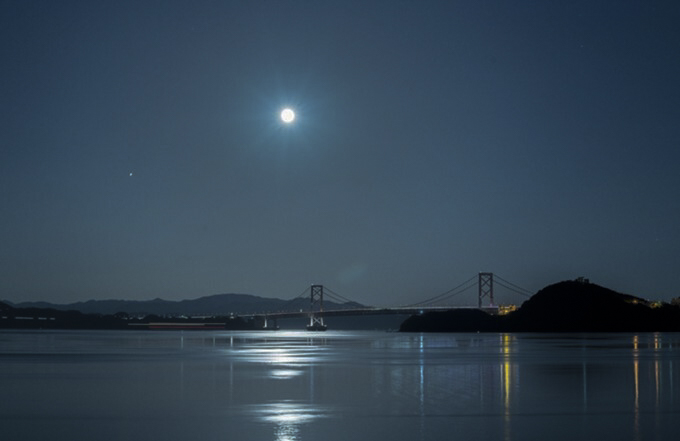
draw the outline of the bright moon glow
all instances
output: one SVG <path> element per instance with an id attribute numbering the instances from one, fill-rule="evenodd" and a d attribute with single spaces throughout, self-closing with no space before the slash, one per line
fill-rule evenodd
<path id="1" fill-rule="evenodd" d="M 282 110 L 280 115 L 281 119 L 284 123 L 291 123 L 293 122 L 295 118 L 295 114 L 293 110 L 289 108 L 286 108 Z"/>

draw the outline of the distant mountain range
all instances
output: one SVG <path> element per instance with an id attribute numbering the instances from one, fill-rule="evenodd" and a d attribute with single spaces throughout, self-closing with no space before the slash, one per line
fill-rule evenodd
<path id="1" fill-rule="evenodd" d="M 73 310 L 88 314 L 113 314 L 124 312 L 131 316 L 142 316 L 152 314 L 162 316 L 227 316 L 231 314 L 248 314 L 268 312 L 308 310 L 310 301 L 308 297 L 302 297 L 291 300 L 286 300 L 260 297 L 246 294 L 218 294 L 190 300 L 174 301 L 163 300 L 159 298 L 146 301 L 118 300 L 95 300 L 66 304 L 55 304 L 47 302 L 30 302 L 14 303 L 7 301 L 3 302 L 16 308 L 29 308 L 52 309 L 67 311 Z M 324 308 L 328 310 L 352 308 L 359 308 L 363 306 L 356 303 L 340 304 L 324 300 Z"/>

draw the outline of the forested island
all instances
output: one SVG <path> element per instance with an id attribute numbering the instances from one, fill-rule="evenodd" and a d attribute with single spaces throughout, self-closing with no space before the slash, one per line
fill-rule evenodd
<path id="1" fill-rule="evenodd" d="M 680 332 L 680 308 L 677 299 L 671 303 L 654 303 L 635 296 L 620 293 L 583 280 L 576 280 L 557 283 L 544 288 L 522 304 L 520 308 L 506 315 L 491 315 L 479 310 L 454 310 L 442 312 L 431 312 L 410 317 L 400 327 L 400 332 L 672 332 Z"/>

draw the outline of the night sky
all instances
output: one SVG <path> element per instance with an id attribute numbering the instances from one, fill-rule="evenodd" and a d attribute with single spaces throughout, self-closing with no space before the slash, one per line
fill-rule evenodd
<path id="1" fill-rule="evenodd" d="M 186 299 L 221 293 L 242 293 L 292 299 L 313 283 L 324 284 L 340 295 L 371 305 L 407 304 L 437 295 L 486 270 L 533 292 L 549 284 L 581 276 L 618 291 L 666 301 L 680 294 L 680 2 L 674 1 L 304 1 L 16 1 L 0 1 L 0 299 L 63 303 L 93 299 Z M 296 121 L 286 126 L 278 116 L 286 105 L 296 110 Z"/>

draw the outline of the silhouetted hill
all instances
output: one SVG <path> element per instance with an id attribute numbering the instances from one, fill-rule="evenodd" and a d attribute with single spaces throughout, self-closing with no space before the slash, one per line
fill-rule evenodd
<path id="1" fill-rule="evenodd" d="M 430 313 L 409 318 L 402 325 L 400 330 L 407 332 L 467 332 L 471 331 L 502 332 L 628 332 L 680 331 L 680 306 L 666 304 L 658 308 L 641 298 L 616 292 L 598 285 L 582 281 L 564 281 L 542 289 L 528 300 L 516 311 L 505 316 L 492 316 L 480 311 L 469 311 L 461 310 L 442 313 Z"/>
<path id="2" fill-rule="evenodd" d="M 119 312 L 125 312 L 132 316 L 140 316 L 152 314 L 162 316 L 222 315 L 227 316 L 231 314 L 248 314 L 266 312 L 307 310 L 309 306 L 309 298 L 301 298 L 290 300 L 267 298 L 244 294 L 218 294 L 191 300 L 173 301 L 158 299 L 146 301 L 114 300 L 93 300 L 62 305 L 45 302 L 25 302 L 11 305 L 18 308 L 46 308 L 60 310 L 73 310 L 88 314 L 115 314 Z M 362 307 L 357 304 L 338 304 L 328 301 L 324 301 L 324 308 L 328 310 L 351 307 Z"/>
<path id="3" fill-rule="evenodd" d="M 595 284 L 576 281 L 564 281 L 544 288 L 524 303 L 521 308 L 509 316 L 512 327 L 525 331 L 578 331 L 591 332 L 614 331 L 645 331 L 652 330 L 662 324 L 654 322 L 654 311 L 646 301 L 640 298 L 616 292 Z"/>

